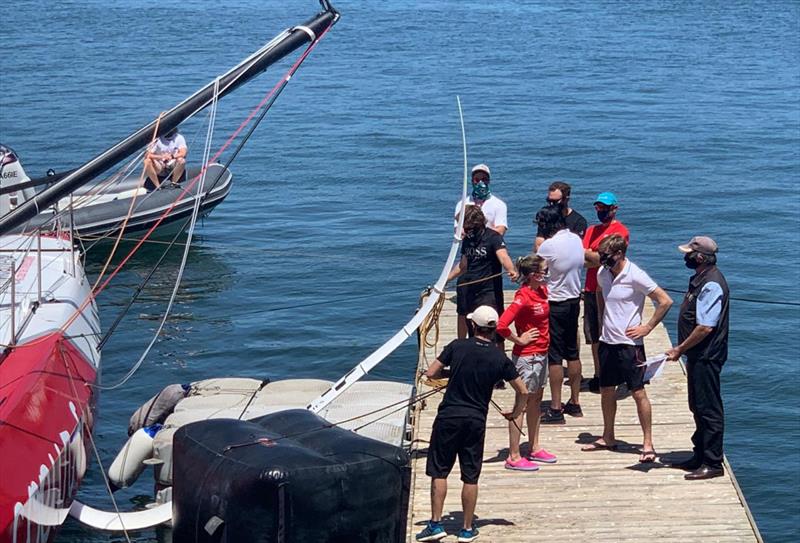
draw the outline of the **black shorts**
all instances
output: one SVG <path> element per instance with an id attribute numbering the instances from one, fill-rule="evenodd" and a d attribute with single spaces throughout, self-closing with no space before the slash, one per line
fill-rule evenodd
<path id="1" fill-rule="evenodd" d="M 447 478 L 455 463 L 456 456 L 458 456 L 461 473 L 461 479 L 464 483 L 477 484 L 481 472 L 486 424 L 486 420 L 477 417 L 443 418 L 437 417 L 433 425 L 430 444 L 427 456 L 426 474 L 433 478 Z"/>
<path id="2" fill-rule="evenodd" d="M 642 389 L 645 384 L 643 380 L 645 368 L 636 366 L 646 361 L 644 345 L 610 344 L 599 342 L 599 383 L 601 387 L 610 387 L 625 383 L 631 391 Z"/>
<path id="3" fill-rule="evenodd" d="M 584 292 L 583 332 L 586 344 L 599 343 L 600 331 L 598 310 L 596 292 Z"/>
<path id="4" fill-rule="evenodd" d="M 559 302 L 549 301 L 550 317 L 549 315 L 549 324 L 550 342 L 548 352 L 550 365 L 559 365 L 564 360 L 570 361 L 579 359 L 578 334 L 578 324 L 580 312 L 580 297 Z"/>
<path id="5" fill-rule="evenodd" d="M 483 305 L 487 305 L 493 307 L 498 313 L 498 315 L 502 314 L 504 308 L 503 291 L 497 292 L 493 287 L 487 289 L 485 285 L 477 284 L 457 288 L 457 297 L 456 301 L 457 309 L 457 314 L 465 316 L 474 311 L 479 307 Z"/>

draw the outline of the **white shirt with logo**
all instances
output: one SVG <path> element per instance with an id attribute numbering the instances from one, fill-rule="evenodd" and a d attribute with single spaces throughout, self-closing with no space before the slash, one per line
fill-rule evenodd
<path id="1" fill-rule="evenodd" d="M 604 312 L 602 318 L 600 341 L 609 344 L 620 344 L 643 345 L 643 337 L 635 340 L 626 336 L 626 330 L 631 327 L 639 326 L 642 322 L 642 314 L 645 298 L 657 288 L 657 284 L 651 279 L 649 275 L 632 262 L 628 260 L 619 274 L 615 278 L 610 271 L 603 266 L 600 270 L 597 277 L 604 299 Z"/>
<path id="2" fill-rule="evenodd" d="M 489 195 L 491 196 L 480 205 L 482 211 L 486 219 L 486 226 L 496 231 L 498 226 L 508 228 L 507 213 L 507 206 L 501 199 L 493 195 Z M 461 201 L 456 202 L 455 211 L 455 216 L 454 225 L 457 229 L 458 224 L 459 214 L 461 207 Z M 467 201 L 467 205 L 477 205 L 469 194 Z"/>
<path id="3" fill-rule="evenodd" d="M 581 238 L 567 229 L 562 229 L 541 244 L 537 252 L 538 255 L 547 260 L 550 276 L 547 284 L 549 301 L 559 302 L 580 297 L 581 290 L 581 277 L 584 264 L 584 250 Z"/>

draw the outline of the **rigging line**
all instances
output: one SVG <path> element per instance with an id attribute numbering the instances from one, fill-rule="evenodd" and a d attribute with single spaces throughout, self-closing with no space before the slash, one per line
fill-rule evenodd
<path id="1" fill-rule="evenodd" d="M 200 208 L 200 191 L 205 181 L 207 169 L 203 170 L 201 182 L 197 186 L 197 191 L 194 197 L 194 206 L 187 234 L 186 242 L 181 263 L 179 267 L 174 287 L 163 316 L 156 331 L 147 347 L 135 364 L 119 382 L 110 386 L 97 386 L 102 390 L 113 390 L 123 385 L 138 371 L 160 335 L 168 318 L 180 286 L 191 246 L 191 242 Z M 212 103 L 204 151 L 203 161 L 205 165 L 210 153 L 216 118 L 219 93 L 219 78 L 216 78 L 214 88 L 214 99 Z"/>
<path id="2" fill-rule="evenodd" d="M 202 176 L 205 180 L 205 173 L 208 167 L 208 163 L 203 163 L 204 165 L 200 172 L 182 191 L 168 209 L 164 211 L 157 221 L 150 227 L 143 237 L 137 244 L 116 267 L 115 269 L 93 295 L 95 296 L 104 290 L 111 280 L 127 262 L 138 250 L 144 242 L 169 214 L 177 204 L 197 182 Z M 210 162 L 214 162 L 225 150 L 246 125 L 255 115 L 258 110 L 267 100 L 270 95 L 275 92 L 275 87 L 267 97 L 252 111 L 248 117 L 237 129 L 234 133 L 220 148 Z M 330 29 L 330 25 L 317 40 L 311 44 L 301 58 L 301 60 L 305 58 L 311 50 L 327 32 Z M 291 74 L 300 65 L 298 60 L 290 70 Z M 218 182 L 219 177 L 215 181 L 214 185 Z"/>
<path id="3" fill-rule="evenodd" d="M 138 194 L 138 188 L 144 184 L 145 171 L 143 167 L 137 186 L 137 189 L 134 193 L 127 213 L 120 228 L 112 249 L 109 254 L 91 290 L 94 292 L 101 281 L 116 252 L 125 229 L 129 220 L 132 215 L 134 207 Z M 158 130 L 164 111 L 157 118 L 150 143 L 147 148 L 149 149 L 155 142 L 158 137 Z"/>
<path id="4" fill-rule="evenodd" d="M 321 35 L 311 42 L 305 51 L 280 80 L 251 112 L 248 116 L 220 148 L 210 162 L 216 161 L 255 116 L 257 112 L 263 108 L 261 113 L 234 150 L 233 154 L 226 161 L 223 166 L 226 171 L 264 118 L 288 83 L 311 52 L 332 27 L 332 23 L 323 31 Z M 207 199 L 222 177 L 222 171 L 216 177 L 210 188 L 204 192 L 203 202 Z"/>
<path id="5" fill-rule="evenodd" d="M 773 300 L 768 300 L 729 296 L 728 299 L 730 300 L 739 301 L 769 305 L 799 306 L 800 306 L 800 302 L 777 301 Z M 686 295 L 686 290 L 673 289 L 664 287 L 661 288 L 666 291 L 676 293 L 683 295 Z"/>
<path id="6" fill-rule="evenodd" d="M 283 81 L 279 82 L 254 110 L 227 141 L 220 148 L 212 159 L 203 166 L 200 173 L 186 186 L 169 207 L 149 229 L 139 241 L 114 269 L 96 291 L 92 291 L 75 311 L 62 328 L 64 330 L 77 319 L 86 306 L 93 302 L 99 293 L 103 291 L 117 274 L 174 208 L 177 204 L 194 186 L 201 177 L 205 182 L 205 176 L 209 163 L 215 161 L 225 150 L 246 125 L 255 115 L 259 108 L 263 106 L 276 91 L 279 87 L 282 89 L 311 51 L 327 33 L 332 28 L 332 23 L 316 40 L 312 42 L 300 58 L 294 64 L 284 77 Z M 217 176 L 212 187 L 212 191 L 218 182 L 221 176 Z M 247 136 L 248 138 L 252 133 L 252 129 Z M 264 117 L 263 113 L 258 122 Z M 220 79 L 217 77 L 217 86 Z M 204 201 L 204 196 L 200 201 Z M 230 165 L 230 159 L 227 164 Z"/>
<path id="7" fill-rule="evenodd" d="M 105 484 L 107 490 L 118 518 L 127 543 L 132 543 L 124 524 L 123 518 L 110 486 L 100 455 L 93 437 L 91 430 L 87 433 Z M 58 347 L 61 358 L 64 363 L 70 385 L 76 402 L 79 397 L 73 376 L 67 361 L 67 356 L 71 358 L 71 354 L 66 351 L 59 340 Z M 84 403 L 82 409 L 83 416 L 86 421 L 90 420 L 89 415 L 86 409 L 86 404 Z M 81 379 L 84 385 L 90 385 L 87 381 Z M 75 365 L 74 359 L 72 362 Z"/>
<path id="8" fill-rule="evenodd" d="M 410 399 L 404 399 L 382 407 L 373 411 L 352 417 L 339 421 L 333 423 L 329 422 L 321 426 L 305 430 L 292 434 L 271 438 L 270 441 L 276 442 L 281 440 L 290 439 L 310 434 L 315 432 L 332 428 L 372 415 L 393 407 L 400 405 L 400 408 L 388 414 L 391 414 L 400 410 L 409 408 L 413 405 L 428 398 L 436 393 L 441 391 L 442 386 L 411 397 Z M 224 448 L 221 452 L 223 454 L 233 449 L 261 443 L 258 439 L 254 441 L 230 445 Z M 378 419 L 383 418 L 388 415 L 384 415 Z"/>
<path id="9" fill-rule="evenodd" d="M 155 265 L 151 269 L 139 285 L 123 310 L 117 316 L 112 324 L 99 342 L 96 351 L 100 351 L 111 336 L 140 295 L 147 284 L 161 265 L 171 249 L 176 243 L 178 238 L 182 236 L 184 229 L 191 219 L 187 219 L 179 229 L 175 236 L 162 253 Z M 180 244 L 185 246 L 186 244 Z"/>

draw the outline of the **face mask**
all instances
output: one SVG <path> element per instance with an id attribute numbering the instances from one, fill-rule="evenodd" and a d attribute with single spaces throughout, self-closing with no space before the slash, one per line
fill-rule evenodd
<path id="1" fill-rule="evenodd" d="M 600 254 L 600 261 L 601 265 L 610 270 L 616 265 L 619 259 L 614 257 L 612 254 Z"/>
<path id="2" fill-rule="evenodd" d="M 694 258 L 693 253 L 689 253 L 684 256 L 684 261 L 687 268 L 692 269 L 697 269 L 700 263 Z"/>
<path id="3" fill-rule="evenodd" d="M 613 217 L 612 216 L 612 211 L 608 209 L 601 209 L 603 210 L 598 209 L 597 211 L 597 215 L 598 219 L 601 223 L 605 223 L 610 221 Z"/>
<path id="4" fill-rule="evenodd" d="M 491 194 L 491 191 L 488 185 L 485 181 L 481 181 L 477 183 L 473 183 L 473 187 L 472 196 L 474 200 L 487 200 Z"/>
<path id="5" fill-rule="evenodd" d="M 472 240 L 478 240 L 482 237 L 483 230 L 481 229 L 473 228 L 475 229 L 471 229 L 466 232 L 466 237 Z"/>

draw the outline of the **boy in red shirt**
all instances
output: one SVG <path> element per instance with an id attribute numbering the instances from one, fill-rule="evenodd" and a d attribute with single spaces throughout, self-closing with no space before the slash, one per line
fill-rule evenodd
<path id="1" fill-rule="evenodd" d="M 545 259 L 536 255 L 521 257 L 517 262 L 517 270 L 523 284 L 515 294 L 514 300 L 503 313 L 497 324 L 497 333 L 513 343 L 512 359 L 520 376 L 528 389 L 526 414 L 531 450 L 528 459 L 520 455 L 520 430 L 523 419 L 522 414 L 515 420 L 509 422 L 509 456 L 505 463 L 505 469 L 525 471 L 535 471 L 539 469 L 536 462 L 553 463 L 557 460 L 556 456 L 539 447 L 540 406 L 545 385 L 548 381 L 549 311 L 547 287 L 548 265 Z M 515 326 L 515 333 L 510 328 L 512 321 Z"/>

